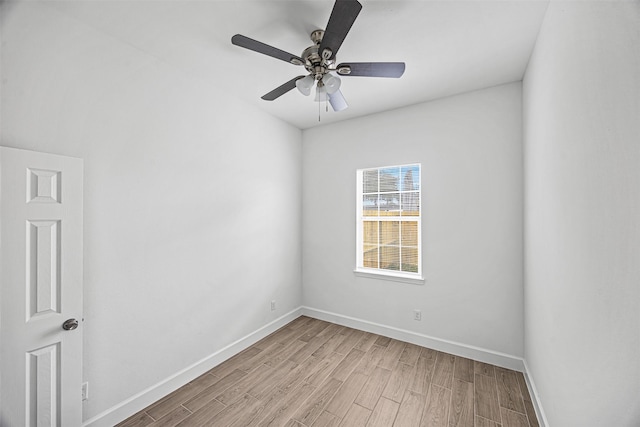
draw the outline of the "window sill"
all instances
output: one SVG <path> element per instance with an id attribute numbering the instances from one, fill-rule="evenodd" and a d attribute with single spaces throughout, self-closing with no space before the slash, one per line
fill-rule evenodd
<path id="1" fill-rule="evenodd" d="M 423 285 L 425 282 L 424 278 L 420 276 L 404 276 L 382 272 L 368 270 L 354 269 L 354 274 L 359 277 L 371 278 L 373 279 L 393 281 L 411 284 L 419 285 Z"/>

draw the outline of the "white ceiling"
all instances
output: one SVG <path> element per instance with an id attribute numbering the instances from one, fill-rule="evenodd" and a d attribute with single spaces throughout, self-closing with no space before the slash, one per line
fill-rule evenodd
<path id="1" fill-rule="evenodd" d="M 547 0 L 523 1 L 454 1 L 360 0 L 363 8 L 337 56 L 338 62 L 405 61 L 405 75 L 399 79 L 343 77 L 341 89 L 349 104 L 348 110 L 336 113 L 322 105 L 321 122 L 318 122 L 318 103 L 294 90 L 271 102 L 260 100 L 261 96 L 295 76 L 305 74 L 303 68 L 232 45 L 230 39 L 236 32 L 298 55 L 311 43 L 309 35 L 312 30 L 325 27 L 333 6 L 334 0 L 294 1 L 277 1 L 158 0 L 152 1 L 53 1 L 48 3 L 61 12 L 114 37 L 178 69 L 188 76 L 221 85 L 221 97 L 236 96 L 301 129 L 418 103 L 454 94 L 521 80 L 534 45 L 547 5 Z"/>

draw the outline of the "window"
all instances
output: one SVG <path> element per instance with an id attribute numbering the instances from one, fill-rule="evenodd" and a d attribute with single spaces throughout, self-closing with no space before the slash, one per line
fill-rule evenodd
<path id="1" fill-rule="evenodd" d="M 357 259 L 356 273 L 368 273 L 410 279 L 421 279 L 421 201 L 420 178 L 421 172 L 419 164 L 413 164 L 357 170 Z"/>

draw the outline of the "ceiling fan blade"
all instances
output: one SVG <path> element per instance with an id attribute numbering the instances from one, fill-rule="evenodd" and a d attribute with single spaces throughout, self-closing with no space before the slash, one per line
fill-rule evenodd
<path id="1" fill-rule="evenodd" d="M 330 95 L 329 93 L 329 102 L 332 106 L 333 110 L 337 112 L 345 109 L 349 106 L 348 105 L 343 95 L 340 90 L 339 90 Z"/>
<path id="2" fill-rule="evenodd" d="M 342 63 L 337 66 L 336 71 L 341 76 L 354 76 L 377 77 L 398 78 L 402 76 L 405 70 L 405 63 L 401 62 L 373 62 L 369 63 Z"/>
<path id="3" fill-rule="evenodd" d="M 283 95 L 291 90 L 296 87 L 296 81 L 306 76 L 297 76 L 287 82 L 261 97 L 263 100 L 272 101 Z"/>
<path id="4" fill-rule="evenodd" d="M 236 33 L 231 40 L 233 44 L 269 56 L 297 65 L 301 65 L 305 63 L 301 58 L 297 56 L 266 44 Z"/>
<path id="5" fill-rule="evenodd" d="M 322 53 L 327 48 L 331 50 L 331 55 L 330 59 L 334 58 L 363 6 L 356 0 L 336 0 L 320 45 L 319 53 Z"/>

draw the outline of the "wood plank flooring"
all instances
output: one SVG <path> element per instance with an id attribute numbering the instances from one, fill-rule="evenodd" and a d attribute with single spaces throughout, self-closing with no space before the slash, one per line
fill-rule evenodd
<path id="1" fill-rule="evenodd" d="M 344 427 L 438 427 L 538 427 L 531 399 L 521 373 L 365 332 L 302 316 L 220 365 L 119 424 L 118 427 L 233 426 Z"/>

